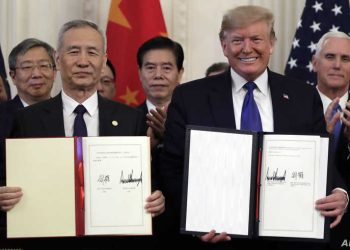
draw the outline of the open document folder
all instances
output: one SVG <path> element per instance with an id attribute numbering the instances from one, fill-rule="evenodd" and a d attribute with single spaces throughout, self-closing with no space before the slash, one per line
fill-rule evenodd
<path id="1" fill-rule="evenodd" d="M 298 238 L 312 240 L 328 240 L 329 230 L 329 222 L 315 208 L 315 200 L 325 197 L 330 188 L 330 175 L 328 165 L 328 158 L 329 138 L 312 135 L 292 135 L 252 133 L 233 130 L 193 126 L 189 126 L 187 130 L 184 185 L 181 224 L 181 233 L 202 234 L 214 229 L 218 232 L 226 232 L 231 236 L 240 238 L 267 237 Z"/>
<path id="2" fill-rule="evenodd" d="M 24 192 L 21 200 L 7 215 L 7 234 L 8 238 L 19 237 L 47 237 L 97 235 L 147 235 L 152 234 L 152 222 L 151 215 L 144 210 L 146 199 L 151 193 L 150 144 L 148 137 L 129 137 L 42 138 L 20 139 L 6 139 L 6 170 L 7 186 L 20 186 Z"/>

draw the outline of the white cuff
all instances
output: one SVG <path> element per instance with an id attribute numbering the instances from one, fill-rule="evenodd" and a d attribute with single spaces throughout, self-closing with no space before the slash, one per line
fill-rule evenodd
<path id="1" fill-rule="evenodd" d="M 347 191 L 345 189 L 337 187 L 338 188 L 333 189 L 332 192 L 332 193 L 337 190 L 342 191 L 344 194 L 345 192 L 346 197 L 347 201 L 346 199 L 346 205 L 344 209 L 346 212 L 349 202 L 349 197 Z"/>

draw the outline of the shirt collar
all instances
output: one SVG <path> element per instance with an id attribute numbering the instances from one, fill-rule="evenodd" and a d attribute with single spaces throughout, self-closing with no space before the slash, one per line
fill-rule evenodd
<path id="1" fill-rule="evenodd" d="M 268 76 L 267 69 L 265 69 L 265 70 L 259 77 L 254 80 L 254 82 L 257 86 L 261 93 L 265 95 L 268 95 Z M 239 92 L 248 81 L 241 76 L 232 69 L 232 66 L 230 70 L 231 74 L 231 77 L 233 81 L 233 91 L 235 92 Z"/>
<path id="2" fill-rule="evenodd" d="M 148 111 L 152 110 L 150 109 L 156 110 L 156 106 L 147 99 L 146 98 L 146 103 Z"/>
<path id="3" fill-rule="evenodd" d="M 22 104 L 24 108 L 29 106 L 30 105 L 26 102 L 20 97 L 19 96 L 21 103 L 22 101 Z"/>
<path id="4" fill-rule="evenodd" d="M 318 86 L 316 86 L 317 89 L 321 98 L 323 106 L 324 112 L 325 113 L 328 107 L 332 101 L 329 97 L 322 93 L 318 88 Z M 349 97 L 349 92 L 347 91 L 341 98 L 340 96 L 339 104 L 342 109 L 345 109 L 347 101 Z"/>
<path id="5" fill-rule="evenodd" d="M 86 100 L 82 103 L 81 104 L 87 109 L 87 113 L 91 116 L 93 116 L 97 110 L 98 108 L 98 98 L 97 91 Z M 79 103 L 69 96 L 62 90 L 62 96 L 63 108 L 68 114 L 72 114 Z"/>

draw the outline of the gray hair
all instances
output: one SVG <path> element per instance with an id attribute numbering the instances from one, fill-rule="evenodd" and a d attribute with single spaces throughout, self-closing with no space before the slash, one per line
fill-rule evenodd
<path id="1" fill-rule="evenodd" d="M 240 6 L 230 10 L 226 12 L 226 13 L 223 17 L 221 25 L 221 29 L 219 34 L 220 40 L 224 39 L 227 31 L 233 30 L 238 28 L 242 28 L 259 21 L 265 21 L 270 29 L 270 39 L 276 39 L 275 34 L 274 27 L 273 29 L 274 23 L 274 17 L 271 11 L 263 7 L 259 6 L 249 5 Z"/>
<path id="2" fill-rule="evenodd" d="M 63 25 L 59 31 L 58 36 L 57 47 L 57 51 L 58 51 L 62 48 L 63 44 L 63 37 L 65 33 L 66 32 L 71 29 L 75 28 L 79 28 L 90 27 L 95 30 L 99 33 L 103 41 L 103 52 L 105 52 L 106 46 L 106 39 L 104 33 L 98 26 L 98 25 L 90 21 L 86 20 L 79 19 L 77 20 L 73 20 L 68 22 Z"/>
<path id="3" fill-rule="evenodd" d="M 214 63 L 208 67 L 205 73 L 205 76 L 210 76 L 208 75 L 214 72 L 222 71 L 222 72 L 227 70 L 228 68 L 229 70 L 230 65 L 226 62 L 216 62 L 218 63 Z"/>
<path id="4" fill-rule="evenodd" d="M 319 58 L 321 51 L 323 48 L 326 41 L 331 38 L 341 38 L 348 39 L 350 42 L 350 35 L 349 37 L 346 33 L 339 31 L 331 31 L 326 33 L 320 38 L 320 39 L 317 44 L 316 47 L 315 57 L 318 58 Z"/>
<path id="5" fill-rule="evenodd" d="M 55 67 L 55 59 L 54 61 L 55 54 L 55 50 L 49 44 L 38 39 L 33 38 L 29 38 L 24 40 L 14 47 L 11 51 L 9 55 L 8 62 L 9 60 L 9 68 L 14 71 L 16 68 L 18 56 L 21 56 L 25 54 L 29 50 L 33 48 L 40 47 L 44 48 L 48 54 L 50 59 L 51 64 Z"/>

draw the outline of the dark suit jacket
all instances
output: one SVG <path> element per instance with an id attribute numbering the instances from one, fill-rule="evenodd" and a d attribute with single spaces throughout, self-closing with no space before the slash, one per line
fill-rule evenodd
<path id="1" fill-rule="evenodd" d="M 13 99 L 6 102 L 0 104 L 0 172 L 0 185 L 4 185 L 5 175 L 4 163 L 5 159 L 4 154 L 5 156 L 5 139 L 9 137 L 10 135 L 11 130 L 14 117 L 15 113 L 19 110 L 24 108 L 24 107 L 18 95 L 13 98 Z"/>
<path id="2" fill-rule="evenodd" d="M 6 102 L 0 104 L 0 129 L 1 127 L 0 134 L 1 138 L 5 138 L 9 136 L 11 131 L 14 114 L 19 110 L 24 108 L 24 107 L 18 95 L 16 95 L 13 99 Z"/>
<path id="3" fill-rule="evenodd" d="M 179 218 L 182 184 L 185 137 L 185 129 L 186 125 L 195 125 L 228 128 L 235 129 L 235 121 L 232 97 L 232 83 L 230 72 L 226 72 L 216 76 L 197 80 L 184 84 L 178 86 L 173 93 L 171 104 L 169 105 L 166 126 L 164 142 L 164 151 L 161 158 L 161 175 L 162 179 L 161 188 L 165 194 L 166 200 L 166 213 L 173 215 L 168 215 L 170 220 L 168 224 L 174 227 L 174 232 L 179 231 Z M 274 131 L 278 133 L 326 133 L 326 129 L 321 100 L 315 88 L 304 83 L 269 71 L 268 78 L 272 99 Z M 235 238 L 232 242 L 236 242 Z"/>
<path id="4" fill-rule="evenodd" d="M 151 170 L 152 178 L 152 189 L 155 190 L 161 190 L 159 186 L 159 178 L 160 180 L 159 171 L 160 173 L 159 166 L 160 168 L 159 160 L 159 156 L 162 150 L 161 146 L 158 145 L 151 149 L 152 161 L 152 172 Z M 156 237 L 161 234 L 166 223 L 163 218 L 163 214 L 154 218 L 153 219 L 153 232 Z M 147 119 L 146 116 L 148 113 L 148 108 L 145 100 L 145 102 L 140 105 L 136 108 L 141 111 L 146 122 Z M 144 128 L 146 132 L 148 128 L 148 126 L 145 121 Z"/>
<path id="5" fill-rule="evenodd" d="M 148 108 L 146 102 L 146 101 L 144 102 L 136 108 L 139 110 L 143 113 L 145 121 L 147 120 L 146 117 L 146 116 L 148 113 Z M 146 123 L 145 122 L 145 126 L 144 128 L 146 132 L 148 127 Z"/>
<path id="6" fill-rule="evenodd" d="M 145 116 L 148 112 L 148 108 L 146 102 L 147 101 L 144 102 L 136 108 L 140 110 L 144 113 Z"/>
<path id="7" fill-rule="evenodd" d="M 61 94 L 60 94 L 49 100 L 33 105 L 22 110 L 17 113 L 14 120 L 14 124 L 11 137 L 65 137 L 63 117 L 63 110 Z M 100 136 L 136 136 L 145 135 L 143 114 L 139 111 L 133 108 L 117 102 L 111 101 L 100 96 L 98 97 L 99 117 L 99 132 Z M 150 237 L 140 237 L 136 239 L 125 237 L 90 237 L 64 238 L 40 239 L 29 241 L 24 241 L 23 244 L 19 241 L 7 242 L 9 246 L 24 246 L 23 249 L 35 249 L 39 246 L 46 249 L 54 248 L 63 249 L 70 246 L 76 249 L 100 249 L 102 244 L 104 249 L 115 249 L 116 247 L 133 246 L 138 245 L 153 244 Z M 119 126 L 113 126 L 111 121 L 117 121 Z"/>
<path id="8" fill-rule="evenodd" d="M 24 108 L 24 107 L 18 95 L 16 95 L 13 99 L 0 104 L 0 186 L 4 186 L 5 184 L 5 139 L 9 137 L 10 135 L 11 130 L 14 116 L 17 111 Z M 0 227 L 4 227 L 2 226 L 5 225 L 5 218 L 4 213 L 0 213 Z"/>
<path id="9" fill-rule="evenodd" d="M 346 181 L 348 189 L 349 187 L 350 189 L 350 167 L 349 169 L 350 163 L 350 156 L 349 158 L 350 152 L 350 143 L 343 133 L 345 127 L 343 123 L 341 131 L 343 131 L 342 132 L 339 138 L 339 141 L 337 147 L 337 153 L 336 155 L 337 165 L 339 168 L 340 172 L 344 177 Z M 349 102 L 350 98 L 350 89 L 349 91 L 348 100 Z"/>
<path id="10" fill-rule="evenodd" d="M 12 136 L 17 137 L 65 137 L 63 114 L 63 110 L 61 94 L 51 99 L 31 106 L 17 113 L 14 122 Z M 145 132 L 143 128 L 145 122 L 141 113 L 135 109 L 120 103 L 108 100 L 100 96 L 98 97 L 99 115 L 99 132 L 100 136 L 132 136 L 145 135 Z M 114 120 L 118 122 L 118 126 L 113 126 L 112 123 Z"/>

